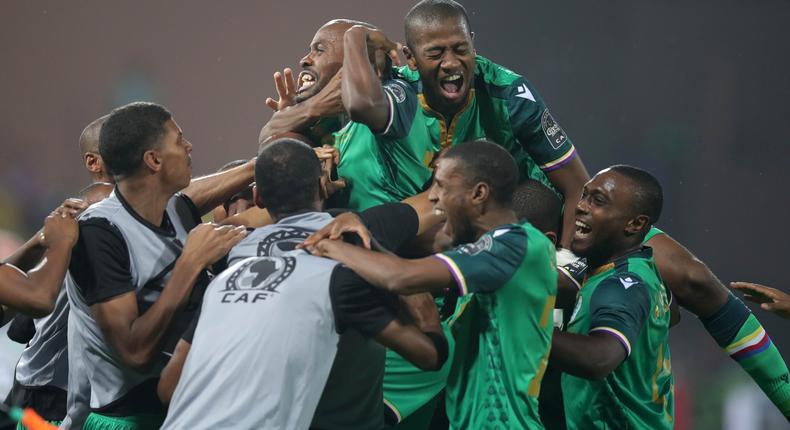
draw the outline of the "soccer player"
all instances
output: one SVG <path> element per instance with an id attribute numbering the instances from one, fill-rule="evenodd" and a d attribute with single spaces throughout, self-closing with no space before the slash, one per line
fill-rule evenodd
<path id="1" fill-rule="evenodd" d="M 451 147 L 438 162 L 430 197 L 436 211 L 444 212 L 447 218 L 443 232 L 452 238 L 455 249 L 424 258 L 408 260 L 327 239 L 326 228 L 305 243 L 313 252 L 341 261 L 377 287 L 402 294 L 451 291 L 450 300 L 457 297 L 458 303 L 450 324 L 456 340 L 455 353 L 446 389 L 446 406 L 451 428 L 542 428 L 538 415 L 537 398 L 549 351 L 557 276 L 554 264 L 554 247 L 548 238 L 527 222 L 519 223 L 512 209 L 512 195 L 519 178 L 518 168 L 512 156 L 500 146 L 489 142 L 470 142 Z"/>
<path id="2" fill-rule="evenodd" d="M 673 425 L 673 387 L 668 339 L 669 321 L 669 294 L 662 282 L 652 258 L 652 251 L 642 245 L 644 237 L 660 216 L 663 200 L 660 183 L 646 171 L 629 166 L 617 165 L 601 171 L 585 186 L 576 210 L 576 230 L 572 244 L 572 252 L 587 259 L 590 268 L 580 292 L 566 332 L 554 332 L 551 359 L 563 372 L 562 384 L 568 429 L 617 428 L 671 429 Z"/>
<path id="3" fill-rule="evenodd" d="M 425 0 L 416 4 L 406 15 L 405 26 L 406 46 L 404 50 L 408 66 L 400 69 L 402 78 L 417 85 L 420 104 L 417 114 L 429 129 L 427 135 L 438 150 L 465 141 L 486 138 L 505 147 L 516 159 L 523 175 L 543 182 L 554 187 L 563 196 L 565 211 L 561 244 L 568 247 L 573 230 L 573 209 L 588 175 L 570 140 L 551 114 L 538 93 L 525 78 L 476 54 L 469 19 L 463 6 L 453 0 Z"/>
<path id="4" fill-rule="evenodd" d="M 261 132 L 261 142 L 286 130 L 303 132 L 320 118 L 336 118 L 341 114 L 348 118 L 347 122 L 338 122 L 333 130 L 324 121 L 317 126 L 324 133 L 333 132 L 330 138 L 317 138 L 315 129 L 311 134 L 313 140 L 331 143 L 337 155 L 337 175 L 345 179 L 349 185 L 344 192 L 333 198 L 333 206 L 361 210 L 384 203 L 401 201 L 423 191 L 432 173 L 424 163 L 425 154 L 429 152 L 430 140 L 414 134 L 420 132 L 425 133 L 425 127 L 412 127 L 412 119 L 417 108 L 416 92 L 406 81 L 391 78 L 391 59 L 386 53 L 397 59 L 396 45 L 382 33 L 369 24 L 348 20 L 333 20 L 321 27 L 311 42 L 310 51 L 301 61 L 302 70 L 296 83 L 284 84 L 281 76 L 277 86 L 280 93 L 280 105 L 291 98 L 297 104 L 277 111 Z M 334 91 L 334 104 L 327 103 L 328 94 Z M 291 72 L 286 69 L 286 83 Z"/>
<path id="5" fill-rule="evenodd" d="M 434 119 L 432 134 L 443 147 L 452 143 L 485 136 L 513 151 L 522 168 L 527 167 L 528 176 L 546 183 L 545 178 L 564 196 L 564 220 L 560 244 L 567 248 L 575 230 L 574 208 L 588 175 L 566 135 L 552 117 L 532 86 L 522 77 L 475 54 L 468 18 L 462 6 L 451 0 L 426 0 L 417 4 L 406 17 L 405 32 L 407 45 L 405 51 L 409 70 L 400 69 L 401 77 L 410 82 L 420 82 L 421 88 L 419 113 Z M 654 259 L 662 277 L 678 304 L 698 316 L 709 334 L 752 378 L 786 417 L 790 418 L 790 374 L 786 364 L 757 319 L 742 302 L 729 292 L 704 263 L 674 239 L 654 226 L 645 238 L 645 243 L 654 250 Z M 760 348 L 742 352 L 755 338 L 761 344 Z M 521 147 L 527 154 L 517 154 Z"/>
<path id="6" fill-rule="evenodd" d="M 69 368 L 67 349 L 67 335 L 66 328 L 69 310 L 65 287 L 61 287 L 52 311 L 49 315 L 30 321 L 34 328 L 30 338 L 25 341 L 27 345 L 16 366 L 14 382 L 5 403 L 9 405 L 33 408 L 38 414 L 51 423 L 58 424 L 65 418 L 67 410 L 67 395 Z M 104 199 L 113 191 L 113 184 L 96 182 L 81 190 L 78 196 L 86 207 Z M 20 319 L 18 314 L 9 328 L 9 338 L 14 324 L 24 323 L 27 319 Z M 19 429 L 25 428 L 18 424 Z"/>
<path id="7" fill-rule="evenodd" d="M 422 368 L 435 369 L 442 365 L 446 354 L 446 344 L 435 314 L 432 332 L 422 333 L 414 327 L 399 322 L 386 294 L 368 285 L 348 269 L 331 260 L 314 257 L 301 250 L 289 251 L 283 244 L 294 243 L 300 232 L 317 230 L 333 219 L 330 214 L 321 212 L 320 181 L 322 173 L 319 161 L 311 148 L 302 142 L 287 138 L 276 139 L 263 149 L 256 162 L 256 203 L 267 208 L 277 223 L 257 230 L 235 248 L 229 258 L 232 266 L 211 283 L 206 293 L 202 310 L 194 328 L 180 343 L 160 382 L 160 395 L 167 401 L 173 395 L 164 428 L 256 428 L 319 429 L 340 428 L 336 420 L 311 420 L 330 372 L 344 372 L 346 389 L 332 394 L 340 397 L 361 390 L 380 394 L 370 402 L 365 396 L 326 400 L 347 406 L 334 412 L 358 419 L 369 413 L 358 408 L 373 408 L 373 422 L 352 420 L 344 428 L 373 429 L 383 427 L 380 393 L 380 374 L 383 370 L 383 351 L 371 358 L 361 337 L 372 338 L 408 357 Z M 389 218 L 379 220 L 384 244 L 414 235 L 418 221 L 415 211 L 405 204 L 389 206 Z M 337 334 L 355 330 L 359 335 L 344 339 Z M 359 377 L 378 367 L 379 377 Z M 354 343 L 347 356 L 341 357 L 340 350 Z M 234 390 L 227 390 L 227 384 L 239 380 Z M 369 211 L 363 217 L 376 215 Z"/>
<path id="8" fill-rule="evenodd" d="M 103 124 L 107 118 L 107 114 L 93 121 L 85 127 L 79 138 L 79 145 L 83 160 L 84 167 L 88 170 L 92 183 L 104 182 L 109 183 L 113 183 L 113 179 L 107 171 L 98 149 L 99 143 L 99 135 Z"/>
<path id="9" fill-rule="evenodd" d="M 111 196 L 87 209 L 80 217 L 80 238 L 75 247 L 66 282 L 70 308 L 68 329 L 69 357 L 80 357 L 82 375 L 74 375 L 89 382 L 91 413 L 85 421 L 84 429 L 107 429 L 121 427 L 129 429 L 157 428 L 164 418 L 164 410 L 156 394 L 156 381 L 168 357 L 162 352 L 170 352 L 197 310 L 208 278 L 204 269 L 221 257 L 245 235 L 243 229 L 199 224 L 199 217 L 252 183 L 252 163 L 191 181 L 191 145 L 165 107 L 150 103 L 132 103 L 112 111 L 101 128 L 99 153 L 117 185 Z M 69 383 L 69 397 L 83 395 L 84 385 Z"/>
<path id="10" fill-rule="evenodd" d="M 790 295 L 787 294 L 777 289 L 758 284 L 746 282 L 733 282 L 729 285 L 734 289 L 744 293 L 744 298 L 755 303 L 759 303 L 761 308 L 767 311 L 772 312 L 785 318 L 790 318 Z"/>

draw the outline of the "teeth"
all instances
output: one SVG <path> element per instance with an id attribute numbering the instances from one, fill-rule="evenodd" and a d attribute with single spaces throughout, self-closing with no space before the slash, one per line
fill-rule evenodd
<path id="1" fill-rule="evenodd" d="M 575 224 L 578 230 L 588 231 L 591 230 L 591 227 L 587 224 L 581 221 L 577 220 L 576 220 Z"/>
<path id="2" fill-rule="evenodd" d="M 434 214 L 437 216 L 443 216 L 445 212 L 443 210 L 439 209 L 434 209 Z"/>
<path id="3" fill-rule="evenodd" d="M 461 75 L 459 74 L 453 74 L 444 78 L 443 81 L 452 81 L 456 80 L 461 79 Z"/>

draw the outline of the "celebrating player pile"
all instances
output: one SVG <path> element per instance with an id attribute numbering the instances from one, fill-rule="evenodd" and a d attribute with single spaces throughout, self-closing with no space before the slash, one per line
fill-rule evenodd
<path id="1" fill-rule="evenodd" d="M 476 53 L 469 18 L 463 6 L 453 0 L 423 0 L 405 14 L 405 45 L 393 42 L 374 25 L 350 19 L 331 19 L 315 32 L 297 78 L 289 68 L 273 74 L 279 98 L 265 101 L 275 112 L 259 133 L 257 157 L 230 162 L 215 174 L 192 179 L 191 144 L 166 107 L 144 101 L 122 106 L 92 122 L 80 136 L 80 148 L 93 184 L 55 210 L 38 233 L 0 266 L 0 321 L 13 320 L 11 336 L 28 345 L 17 366 L 14 387 L 5 403 L 32 408 L 62 428 L 106 430 L 171 429 L 672 429 L 674 424 L 674 388 L 668 334 L 681 306 L 697 315 L 714 340 L 745 370 L 786 417 L 790 417 L 790 376 L 785 362 L 754 315 L 692 253 L 656 227 L 665 199 L 658 179 L 641 168 L 616 164 L 590 178 L 576 149 L 530 81 Z M 756 284 L 733 284 L 768 309 L 787 314 L 788 295 Z M 200 217 L 211 212 L 214 223 L 201 223 Z"/>

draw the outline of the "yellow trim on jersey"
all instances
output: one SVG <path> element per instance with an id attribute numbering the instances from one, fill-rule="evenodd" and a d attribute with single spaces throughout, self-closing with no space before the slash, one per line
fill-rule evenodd
<path id="1" fill-rule="evenodd" d="M 726 347 L 725 350 L 730 355 L 738 352 L 750 346 L 752 346 L 762 341 L 763 337 L 765 336 L 765 332 L 762 326 L 759 326 L 758 328 L 747 336 L 736 342 Z"/>
<path id="2" fill-rule="evenodd" d="M 631 346 L 629 341 L 625 335 L 621 332 L 613 328 L 609 327 L 595 327 L 597 328 L 590 329 L 589 332 L 590 333 L 598 331 L 602 331 L 607 332 L 616 336 L 621 339 L 626 347 L 627 357 L 631 355 Z"/>
<path id="3" fill-rule="evenodd" d="M 400 412 L 394 405 L 394 404 L 389 401 L 385 398 L 383 398 L 383 403 L 395 414 L 397 419 L 397 423 L 401 422 L 403 418 Z"/>
<path id="4" fill-rule="evenodd" d="M 460 293 L 461 296 L 466 295 L 469 293 L 468 287 L 464 276 L 460 269 L 452 259 L 442 254 L 435 254 L 434 256 L 444 262 L 452 272 L 454 278 L 459 285 Z"/>
<path id="5" fill-rule="evenodd" d="M 575 146 L 571 145 L 570 149 L 565 153 L 561 156 L 553 161 L 544 164 L 539 166 L 540 169 L 543 170 L 549 169 L 554 166 L 562 163 L 573 156 L 575 152 Z"/>

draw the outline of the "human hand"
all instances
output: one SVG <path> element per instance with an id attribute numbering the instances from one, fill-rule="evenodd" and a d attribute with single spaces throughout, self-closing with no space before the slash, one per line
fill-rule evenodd
<path id="1" fill-rule="evenodd" d="M 44 226 L 40 232 L 39 239 L 39 243 L 46 248 L 61 247 L 61 246 L 69 248 L 73 247 L 78 238 L 79 232 L 78 225 L 76 220 L 72 213 L 78 213 L 61 205 L 51 213 L 44 221 Z"/>
<path id="2" fill-rule="evenodd" d="M 221 226 L 211 223 L 203 223 L 192 229 L 189 234 L 182 252 L 181 257 L 190 260 L 202 268 L 213 264 L 229 252 L 231 248 L 246 236 L 246 228 L 242 226 L 238 226 L 234 227 L 229 225 Z"/>
<path id="3" fill-rule="evenodd" d="M 305 101 L 305 103 L 310 103 L 312 117 L 317 118 L 323 118 L 338 115 L 345 112 L 342 100 L 341 83 L 342 85 L 342 67 L 319 92 Z"/>
<path id="4" fill-rule="evenodd" d="M 768 311 L 775 313 L 785 318 L 790 318 L 790 295 L 776 289 L 758 284 L 746 282 L 731 282 L 729 287 L 744 293 L 744 299 L 755 303 L 759 303 L 762 309 Z"/>
<path id="5" fill-rule="evenodd" d="M 373 59 L 376 51 L 381 51 L 391 59 L 393 66 L 400 66 L 401 64 L 399 53 L 402 49 L 402 44 L 394 42 L 389 39 L 379 30 L 375 30 L 367 29 L 367 37 L 368 53 Z"/>
<path id="6" fill-rule="evenodd" d="M 347 184 L 344 178 L 339 178 L 336 180 L 331 180 L 335 165 L 339 163 L 339 152 L 333 147 L 329 145 L 325 145 L 322 147 L 318 147 L 314 148 L 316 154 L 321 162 L 322 174 L 320 183 L 321 185 L 321 198 L 326 199 L 339 190 L 345 188 Z"/>
<path id="7" fill-rule="evenodd" d="M 276 90 L 279 98 L 276 102 L 272 97 L 266 99 L 265 104 L 275 111 L 279 111 L 295 104 L 296 90 L 296 82 L 292 70 L 289 68 L 285 68 L 283 72 L 275 72 L 273 76 L 275 83 Z"/>
<path id="8" fill-rule="evenodd" d="M 363 223 L 360 217 L 354 213 L 350 212 L 346 212 L 335 217 L 333 221 L 328 224 L 318 231 L 314 233 L 303 242 L 296 247 L 299 248 L 306 248 L 309 250 L 325 239 L 334 240 L 341 239 L 342 234 L 351 232 L 357 234 L 362 241 L 365 248 L 370 249 L 370 234 L 367 228 Z"/>

